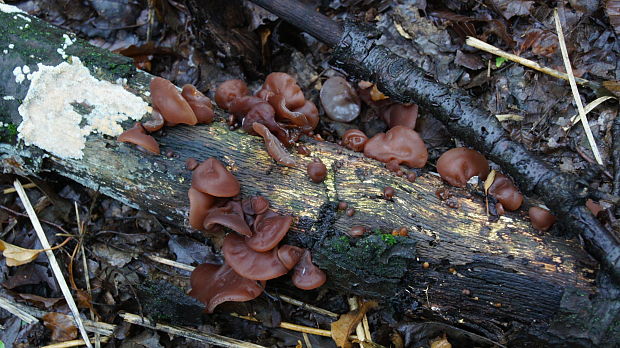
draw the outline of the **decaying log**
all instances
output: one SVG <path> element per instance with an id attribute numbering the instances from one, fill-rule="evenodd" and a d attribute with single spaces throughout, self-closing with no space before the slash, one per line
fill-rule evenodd
<path id="1" fill-rule="evenodd" d="M 18 108 L 28 92 L 31 81 L 16 82 L 15 68 L 28 65 L 32 71 L 38 70 L 36 62 L 53 67 L 65 60 L 56 50 L 66 42 L 65 32 L 24 14 L 4 12 L 0 13 L 0 49 L 11 46 L 0 58 L 0 76 L 4 82 L 0 87 L 0 136 L 0 157 L 4 171 L 35 175 L 55 172 L 134 207 L 149 211 L 165 221 L 187 227 L 188 191 L 191 175 L 184 167 L 185 158 L 193 157 L 200 160 L 213 156 L 226 163 L 241 183 L 243 196 L 258 194 L 266 196 L 277 211 L 292 214 L 298 218 L 287 242 L 310 248 L 317 264 L 328 273 L 329 287 L 367 297 L 381 298 L 396 311 L 426 319 L 446 322 L 482 334 L 495 341 L 548 344 L 560 342 L 586 346 L 610 346 L 618 344 L 620 325 L 620 302 L 617 288 L 610 284 L 601 291 L 595 286 L 596 266 L 576 241 L 535 232 L 520 213 L 508 214 L 495 222 L 489 222 L 483 197 L 457 189 L 450 189 L 458 199 L 459 208 L 450 208 L 436 196 L 436 191 L 446 186 L 435 175 L 425 174 L 412 183 L 391 174 L 379 163 L 331 143 L 308 141 L 307 147 L 328 166 L 329 173 L 325 183 L 316 184 L 307 179 L 304 168 L 288 168 L 277 165 L 267 156 L 260 138 L 230 130 L 221 122 L 194 127 L 178 126 L 156 135 L 163 153 L 173 151 L 177 157 L 146 155 L 130 145 L 118 143 L 114 138 L 95 134 L 88 135 L 82 159 L 58 157 L 33 146 L 25 146 L 16 136 L 15 127 L 22 121 Z M 63 49 L 67 56 L 78 56 L 96 78 L 106 81 L 126 80 L 126 89 L 148 102 L 148 83 L 153 76 L 135 69 L 130 60 L 96 48 L 80 39 Z M 359 240 L 352 240 L 345 235 L 351 225 L 364 225 L 374 232 Z M 337 201 L 346 201 L 358 211 L 351 217 L 336 210 Z M 396 189 L 393 201 L 382 199 L 382 189 L 389 185 Z M 410 237 L 391 237 L 390 230 L 406 226 Z M 123 128 L 130 128 L 132 121 L 124 121 Z"/>
<path id="2" fill-rule="evenodd" d="M 397 55 L 388 48 L 379 43 L 382 34 L 370 25 L 348 22 L 343 29 L 326 17 L 297 1 L 277 0 L 251 0 L 278 15 L 334 47 L 332 63 L 355 77 L 374 82 L 388 96 L 403 103 L 415 103 L 441 121 L 451 133 L 482 153 L 499 165 L 513 178 L 523 192 L 538 195 L 556 215 L 569 233 L 580 234 L 586 248 L 616 280 L 620 283 L 620 236 L 606 228 L 585 207 L 585 198 L 594 198 L 593 194 L 588 192 L 588 187 L 580 182 L 577 177 L 558 171 L 527 150 L 524 146 L 511 140 L 495 116 L 480 107 L 473 97 L 465 91 L 442 84 L 410 60 Z M 300 21 L 304 17 L 309 19 Z M 318 26 L 313 23 L 323 24 Z"/>

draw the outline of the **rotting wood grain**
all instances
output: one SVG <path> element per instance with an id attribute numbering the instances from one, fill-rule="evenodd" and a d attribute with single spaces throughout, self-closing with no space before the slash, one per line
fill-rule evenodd
<path id="1" fill-rule="evenodd" d="M 171 150 L 177 157 L 155 156 L 138 151 L 132 145 L 119 143 L 115 139 L 94 135 L 89 136 L 82 160 L 68 160 L 46 155 L 40 150 L 14 143 L 14 137 L 3 138 L 0 148 L 3 170 L 41 175 L 47 171 L 55 172 L 125 203 L 152 213 L 164 221 L 187 227 L 187 196 L 191 175 L 185 168 L 185 160 L 190 157 L 202 160 L 214 156 L 226 163 L 241 183 L 243 196 L 264 194 L 279 212 L 294 214 L 298 219 L 287 240 L 312 249 L 315 261 L 328 273 L 330 287 L 369 297 L 383 298 L 398 311 L 474 329 L 495 340 L 505 341 L 514 336 L 532 336 L 541 341 L 555 336 L 546 329 L 563 314 L 562 299 L 572 293 L 594 294 L 597 290 L 593 281 L 596 272 L 589 257 L 576 242 L 533 231 L 521 213 L 510 213 L 493 223 L 489 222 L 482 200 L 459 189 L 452 189 L 461 206 L 456 210 L 443 204 L 434 193 L 443 185 L 438 177 L 426 173 L 411 183 L 390 173 L 379 163 L 331 143 L 310 141 L 307 145 L 313 156 L 320 157 L 329 169 L 327 180 L 321 184 L 312 183 L 305 175 L 305 166 L 290 168 L 276 165 L 264 151 L 262 140 L 239 131 L 229 131 L 222 122 L 194 127 L 180 126 L 168 129 L 156 136 L 164 153 Z M 79 55 L 95 75 L 112 81 L 118 78 L 126 78 L 131 89 L 145 98 L 150 75 L 137 71 L 125 60 L 78 40 L 68 53 Z M 37 52 L 20 46 L 0 60 L 0 77 L 10 76 L 14 66 L 33 61 L 58 65 L 57 46 L 65 32 L 33 19 L 28 37 L 38 48 Z M 20 118 L 17 107 L 27 90 L 27 82 L 18 86 L 11 77 L 0 88 L 1 94 L 15 96 L 16 100 L 0 100 L 0 121 L 18 123 Z M 26 38 L 14 29 L 20 19 L 0 13 L 1 44 Z M 369 230 L 380 229 L 354 245 L 344 233 L 354 224 L 367 226 Z M 346 201 L 358 211 L 351 218 L 334 209 L 339 200 Z M 406 226 L 410 236 L 390 239 L 391 228 Z M 397 190 L 393 201 L 385 201 L 380 194 L 387 184 Z M 615 330 L 611 323 L 603 321 L 602 326 Z M 579 318 L 585 323 L 593 318 L 586 315 Z M 431 264 L 427 270 L 421 266 L 424 262 Z M 466 288 L 471 295 L 462 294 Z"/>

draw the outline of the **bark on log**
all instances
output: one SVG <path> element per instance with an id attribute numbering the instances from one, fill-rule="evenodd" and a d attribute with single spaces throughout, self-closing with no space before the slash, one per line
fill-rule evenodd
<path id="1" fill-rule="evenodd" d="M 434 193 L 445 185 L 435 176 L 428 174 L 411 183 L 390 173 L 379 163 L 330 143 L 309 141 L 308 146 L 314 156 L 320 157 L 330 170 L 327 179 L 323 184 L 310 183 L 303 169 L 278 166 L 267 156 L 260 138 L 229 130 L 220 122 L 205 126 L 169 128 L 157 137 L 163 153 L 173 151 L 178 157 L 147 155 L 112 138 L 94 134 L 88 136 L 83 159 L 60 158 L 17 141 L 14 127 L 22 121 L 18 108 L 27 93 L 30 81 L 15 82 L 14 67 L 28 65 L 36 71 L 36 63 L 55 66 L 64 60 L 56 51 L 65 41 L 65 32 L 24 14 L 0 12 L 0 47 L 12 47 L 0 56 L 0 77 L 5 83 L 0 86 L 1 156 L 3 170 L 26 174 L 58 173 L 134 207 L 146 210 L 171 223 L 186 226 L 190 173 L 184 169 L 185 159 L 191 157 L 201 160 L 214 156 L 227 164 L 242 184 L 242 195 L 263 194 L 279 212 L 292 214 L 299 218 L 288 238 L 289 242 L 311 248 L 316 263 L 328 273 L 330 287 L 367 297 L 382 298 L 398 312 L 444 322 L 480 333 L 493 340 L 514 345 L 561 343 L 576 346 L 614 346 L 620 338 L 620 297 L 618 289 L 603 277 L 599 287 L 595 284 L 596 266 L 576 241 L 534 232 L 521 213 L 508 214 L 496 222 L 489 222 L 483 199 L 464 190 L 453 189 L 461 206 L 457 209 L 449 208 Z M 127 78 L 127 88 L 148 101 L 146 90 L 151 76 L 134 68 L 130 60 L 96 48 L 80 40 L 65 48 L 66 54 L 78 56 L 98 79 L 110 81 Z M 379 231 L 354 242 L 343 233 L 355 224 Z M 346 201 L 358 211 L 350 218 L 335 208 L 338 201 Z M 380 194 L 387 184 L 397 190 L 393 201 L 384 200 Z M 403 226 L 408 228 L 410 237 L 391 237 L 390 230 Z"/>

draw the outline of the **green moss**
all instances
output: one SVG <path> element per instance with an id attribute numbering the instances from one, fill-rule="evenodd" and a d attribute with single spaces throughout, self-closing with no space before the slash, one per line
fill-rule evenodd
<path id="1" fill-rule="evenodd" d="M 16 125 L 12 123 L 7 123 L 9 124 L 4 124 L 0 129 L 0 140 L 3 142 L 12 144 L 16 143 L 17 137 L 17 127 Z"/>
<path id="2" fill-rule="evenodd" d="M 396 237 L 390 234 L 381 234 L 381 238 L 385 244 L 386 243 L 388 245 L 394 245 L 398 242 L 397 241 Z"/>

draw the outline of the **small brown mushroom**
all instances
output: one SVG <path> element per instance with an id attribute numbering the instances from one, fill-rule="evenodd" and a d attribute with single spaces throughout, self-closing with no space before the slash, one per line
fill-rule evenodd
<path id="1" fill-rule="evenodd" d="M 286 245 L 286 244 L 279 247 L 277 253 L 278 257 L 282 263 L 286 268 L 290 270 L 294 268 L 294 267 L 299 261 L 303 255 L 305 251 L 305 249 L 290 245 Z"/>
<path id="2" fill-rule="evenodd" d="M 343 145 L 352 150 L 358 152 L 364 151 L 365 144 L 367 143 L 368 139 L 364 132 L 358 129 L 350 129 L 344 132 L 342 137 Z"/>
<path id="3" fill-rule="evenodd" d="M 192 171 L 197 168 L 199 164 L 198 161 L 194 158 L 188 158 L 185 163 L 185 168 L 190 171 Z"/>
<path id="4" fill-rule="evenodd" d="M 517 187 L 513 183 L 511 179 L 502 173 L 496 172 L 495 177 L 493 182 L 489 188 L 488 193 L 497 199 L 499 203 L 501 203 L 504 209 L 511 211 L 517 210 L 521 205 L 523 201 L 523 195 L 519 192 Z"/>
<path id="5" fill-rule="evenodd" d="M 197 190 L 192 187 L 189 188 L 188 195 L 190 203 L 189 220 L 190 226 L 196 229 L 201 230 L 203 229 L 203 224 L 208 212 L 214 205 L 216 200 L 215 197 Z"/>
<path id="6" fill-rule="evenodd" d="M 240 185 L 236 178 L 227 170 L 222 163 L 215 158 L 211 157 L 200 164 L 192 173 L 192 186 L 199 191 L 205 193 L 218 197 L 233 197 L 239 194 L 240 190 Z"/>
<path id="7" fill-rule="evenodd" d="M 556 222 L 556 217 L 549 212 L 551 211 L 540 207 L 534 206 L 529 209 L 528 214 L 530 218 L 533 227 L 538 230 L 542 231 L 546 231 Z"/>
<path id="8" fill-rule="evenodd" d="M 410 182 L 415 182 L 417 178 L 417 174 L 415 172 L 411 172 L 406 175 L 406 179 Z"/>
<path id="9" fill-rule="evenodd" d="M 292 276 L 292 283 L 298 288 L 305 290 L 311 290 L 322 286 L 326 281 L 326 274 L 322 270 L 312 263 L 311 255 L 310 251 L 306 250 L 294 269 L 294 273 Z"/>
<path id="10" fill-rule="evenodd" d="M 242 200 L 242 205 L 244 213 L 250 215 L 259 215 L 265 213 L 268 209 L 270 205 L 269 201 L 265 197 L 261 196 L 254 196 L 248 199 L 247 198 Z"/>
<path id="11" fill-rule="evenodd" d="M 123 142 L 132 143 L 139 146 L 141 148 L 155 154 L 159 154 L 160 152 L 159 144 L 157 142 L 153 137 L 147 134 L 141 123 L 136 123 L 133 127 L 123 132 L 117 139 L 119 142 Z"/>
<path id="12" fill-rule="evenodd" d="M 305 98 L 301 89 L 297 84 L 296 80 L 291 76 L 285 73 L 279 72 L 273 72 L 267 76 L 261 89 L 255 95 L 267 101 L 274 95 L 282 95 L 285 99 L 287 108 L 291 110 L 302 107 L 305 103 Z"/>
<path id="13" fill-rule="evenodd" d="M 187 101 L 194 113 L 197 119 L 197 123 L 206 124 L 213 122 L 214 114 L 213 107 L 210 98 L 206 97 L 203 93 L 197 90 L 192 84 L 187 84 L 183 86 L 181 94 L 183 98 Z"/>
<path id="14" fill-rule="evenodd" d="M 243 277 L 255 280 L 269 280 L 280 276 L 288 272 L 288 270 L 279 259 L 277 255 L 277 249 L 273 249 L 268 252 L 257 252 L 250 248 L 245 242 L 244 238 L 236 234 L 228 234 L 224 240 L 222 251 L 227 264 L 237 273 Z"/>
<path id="15" fill-rule="evenodd" d="M 440 156 L 437 162 L 437 170 L 441 177 L 451 185 L 458 187 L 465 187 L 469 179 L 474 176 L 478 176 L 483 180 L 486 178 L 490 171 L 488 162 L 483 155 L 476 151 L 468 148 L 461 147 L 449 150 Z"/>
<path id="16" fill-rule="evenodd" d="M 258 215 L 253 225 L 253 235 L 245 241 L 248 246 L 254 250 L 260 252 L 265 252 L 275 248 L 280 241 L 284 238 L 290 227 L 293 221 L 293 216 L 281 216 L 272 211 L 268 210 L 263 214 Z"/>
<path id="17" fill-rule="evenodd" d="M 598 216 L 599 213 L 605 209 L 599 204 L 595 202 L 591 199 L 588 199 L 586 202 L 586 207 L 591 211 L 594 216 Z"/>
<path id="18" fill-rule="evenodd" d="M 291 110 L 286 106 L 286 100 L 284 96 L 280 94 L 277 94 L 270 97 L 269 100 L 270 105 L 274 108 L 277 116 L 281 119 L 289 121 L 292 124 L 301 128 L 305 131 L 313 130 L 318 124 L 318 110 L 312 102 L 306 100 L 302 107 Z"/>
<path id="19" fill-rule="evenodd" d="M 387 200 L 391 200 L 395 194 L 396 193 L 394 188 L 390 186 L 386 186 L 383 190 L 383 198 Z"/>
<path id="20" fill-rule="evenodd" d="M 324 163 L 318 158 L 314 158 L 314 160 L 307 164 L 307 174 L 314 183 L 318 183 L 323 182 L 327 175 L 327 169 Z"/>
<path id="21" fill-rule="evenodd" d="M 155 132 L 164 127 L 165 121 L 163 117 L 160 112 L 156 109 L 153 109 L 150 119 L 146 121 L 142 124 L 146 131 L 151 132 L 149 133 Z"/>
<path id="22" fill-rule="evenodd" d="M 342 211 L 343 210 L 347 209 L 348 205 L 348 203 L 343 201 L 340 201 L 338 204 L 337 209 Z"/>
<path id="23" fill-rule="evenodd" d="M 157 108 L 167 122 L 174 124 L 183 124 L 194 125 L 198 122 L 196 116 L 187 101 L 182 97 L 177 88 L 169 81 L 160 77 L 156 77 L 151 80 L 150 87 L 151 97 L 155 108 Z"/>
<path id="24" fill-rule="evenodd" d="M 392 128 L 396 126 L 403 126 L 414 130 L 418 114 L 418 105 L 416 104 L 407 105 L 403 104 L 393 104 L 381 112 L 381 115 L 386 123 L 387 123 L 389 128 Z"/>
<path id="25" fill-rule="evenodd" d="M 349 236 L 354 237 L 360 237 L 364 235 L 367 231 L 367 229 L 363 226 L 357 225 L 353 225 L 347 233 Z"/>
<path id="26" fill-rule="evenodd" d="M 379 133 L 368 140 L 364 148 L 364 152 L 365 156 L 387 163 L 403 164 L 413 168 L 421 168 L 425 165 L 428 158 L 428 153 L 425 144 L 416 132 L 408 128 L 401 126 L 396 126 L 385 133 Z"/>
<path id="27" fill-rule="evenodd" d="M 269 130 L 269 129 L 262 124 L 255 122 L 252 127 L 254 131 L 262 137 L 263 137 L 267 152 L 277 163 L 290 167 L 294 167 L 297 165 L 295 159 L 291 154 L 287 152 L 283 145 Z"/>
<path id="28" fill-rule="evenodd" d="M 250 94 L 246 83 L 241 80 L 236 79 L 223 82 L 216 90 L 215 95 L 215 100 L 218 106 L 225 110 L 229 110 L 230 104 L 234 99 L 241 97 L 246 96 Z"/>
<path id="29" fill-rule="evenodd" d="M 229 301 L 242 302 L 251 300 L 259 296 L 264 291 L 264 284 L 259 284 L 259 282 L 245 278 L 235 273 L 233 269 L 226 264 L 220 266 L 212 264 L 201 264 L 194 269 L 190 277 L 191 290 L 189 295 L 206 304 L 206 312 L 211 313 L 221 303 Z"/>
<path id="30" fill-rule="evenodd" d="M 323 83 L 320 93 L 320 99 L 326 114 L 328 117 L 335 121 L 342 122 L 351 122 L 359 116 L 361 109 L 360 99 L 355 89 L 349 84 L 347 80 L 339 76 L 332 76 Z"/>
<path id="31" fill-rule="evenodd" d="M 210 230 L 213 224 L 217 224 L 228 228 L 244 236 L 251 237 L 253 234 L 245 219 L 241 204 L 237 201 L 230 201 L 223 207 L 212 208 L 208 211 L 203 221 L 203 225 L 206 230 Z"/>

